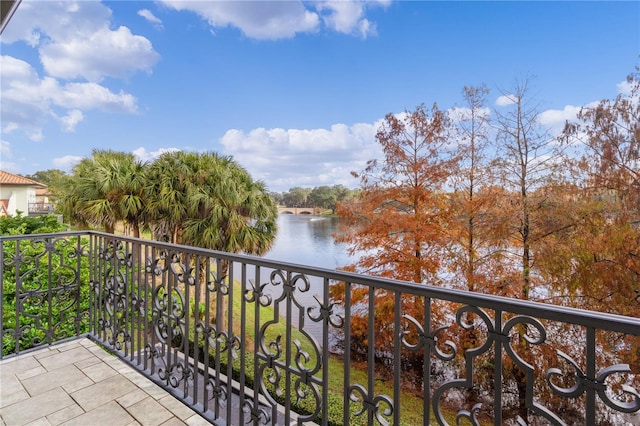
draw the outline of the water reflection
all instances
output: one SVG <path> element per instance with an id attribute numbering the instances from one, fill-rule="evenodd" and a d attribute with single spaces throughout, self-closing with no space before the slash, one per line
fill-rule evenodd
<path id="1" fill-rule="evenodd" d="M 281 214 L 278 219 L 278 234 L 273 248 L 264 257 L 268 259 L 330 269 L 337 269 L 354 262 L 348 254 L 346 245 L 335 243 L 332 235 L 339 231 L 339 218 L 305 215 L 293 215 Z"/>

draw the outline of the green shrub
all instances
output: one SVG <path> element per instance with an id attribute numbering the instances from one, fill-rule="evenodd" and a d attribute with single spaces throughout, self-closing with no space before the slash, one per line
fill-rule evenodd
<path id="1" fill-rule="evenodd" d="M 66 230 L 66 228 L 63 224 L 59 222 L 57 217 L 53 215 L 44 215 L 33 217 L 26 217 L 19 213 L 17 216 L 6 216 L 0 217 L 0 235 L 13 235 L 36 234 L 60 232 Z"/>

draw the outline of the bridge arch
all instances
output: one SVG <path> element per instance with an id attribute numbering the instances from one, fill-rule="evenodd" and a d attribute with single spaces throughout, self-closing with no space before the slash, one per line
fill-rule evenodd
<path id="1" fill-rule="evenodd" d="M 316 214 L 317 209 L 313 207 L 288 207 L 278 206 L 278 213 L 281 214 L 304 215 L 311 215 Z"/>

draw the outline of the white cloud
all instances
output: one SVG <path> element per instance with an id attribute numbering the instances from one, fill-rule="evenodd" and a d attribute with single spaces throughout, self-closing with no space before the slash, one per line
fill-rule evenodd
<path id="1" fill-rule="evenodd" d="M 143 162 L 149 162 L 154 160 L 159 157 L 163 154 L 169 152 L 176 152 L 181 150 L 177 148 L 161 148 L 155 151 L 147 151 L 145 147 L 140 147 L 132 151 L 132 152 L 136 159 Z"/>
<path id="2" fill-rule="evenodd" d="M 150 72 L 160 56 L 145 37 L 132 34 L 129 28 L 122 26 L 111 30 L 111 10 L 100 2 L 92 1 L 42 2 L 23 2 L 2 35 L 2 44 L 24 41 L 38 51 L 44 73 L 41 77 L 36 69 L 26 62 L 9 56 L 1 56 L 2 131 L 9 132 L 20 129 L 32 140 L 37 141 L 43 138 L 42 128 L 51 117 L 58 120 L 63 131 L 70 132 L 84 119 L 86 110 L 96 109 L 111 112 L 134 113 L 138 111 L 136 97 L 121 90 L 117 92 L 97 83 L 108 77 L 127 77 L 138 71 Z M 72 80 L 65 83 L 57 79 Z"/>
<path id="3" fill-rule="evenodd" d="M 366 2 L 360 1 L 324 1 L 314 2 L 292 1 L 247 1 L 213 2 L 186 2 L 178 0 L 161 0 L 164 4 L 176 10 L 186 10 L 194 12 L 207 21 L 214 29 L 230 26 L 238 28 L 248 37 L 258 39 L 275 39 L 290 38 L 299 33 L 319 32 L 322 23 L 331 30 L 347 34 L 356 34 L 365 37 L 376 33 L 376 25 L 364 16 L 367 5 L 387 5 L 391 2 L 387 0 Z"/>
<path id="4" fill-rule="evenodd" d="M 0 156 L 4 158 L 8 157 L 9 159 L 12 155 L 11 148 L 9 142 L 4 140 L 0 140 Z"/>
<path id="5" fill-rule="evenodd" d="M 153 14 L 150 10 L 146 9 L 142 9 L 138 11 L 138 15 L 142 17 L 152 24 L 156 29 L 162 29 L 163 27 L 163 22 Z"/>
<path id="6" fill-rule="evenodd" d="M 41 128 L 36 128 L 32 129 L 25 129 L 25 132 L 28 138 L 32 140 L 32 141 L 39 142 L 43 139 L 44 136 Z"/>
<path id="7" fill-rule="evenodd" d="M 8 162 L 4 160 L 2 160 L 2 170 L 14 173 L 19 173 L 20 169 L 19 165 L 13 162 Z"/>
<path id="8" fill-rule="evenodd" d="M 62 130 L 65 132 L 74 132 L 76 125 L 84 119 L 84 116 L 81 110 L 74 109 L 74 110 L 69 111 L 67 115 L 59 118 L 62 124 Z"/>
<path id="9" fill-rule="evenodd" d="M 342 124 L 335 124 L 329 129 L 273 129 L 257 128 L 246 133 L 240 130 L 234 129 L 227 131 L 220 141 L 225 154 L 232 155 L 234 159 L 249 170 L 254 178 L 268 182 L 270 190 L 283 191 L 295 186 L 311 186 L 341 184 L 352 187 L 359 183 L 351 176 L 351 171 L 361 171 L 369 160 L 381 157 L 382 153 L 375 139 L 375 134 L 380 122 L 374 124 L 360 123 L 349 126 Z"/>
<path id="10" fill-rule="evenodd" d="M 340 1 L 323 1 L 316 4 L 316 8 L 321 15 L 324 22 L 327 27 L 341 33 L 350 34 L 357 34 L 364 38 L 370 35 L 376 35 L 376 25 L 364 17 L 366 5 L 376 3 L 385 5 L 389 3 L 385 1 L 381 2 Z"/>
<path id="11" fill-rule="evenodd" d="M 13 158 L 13 154 L 10 142 L 4 140 L 0 140 L 0 168 L 5 171 L 13 172 L 15 173 L 19 171 L 19 166 L 13 162 L 7 160 Z"/>
<path id="12" fill-rule="evenodd" d="M 67 79 L 83 78 L 92 81 L 99 81 L 106 77 L 126 77 L 138 71 L 150 71 L 160 57 L 146 37 L 132 34 L 128 28 L 122 26 L 114 30 L 110 29 L 111 10 L 99 2 L 73 1 L 69 2 L 23 2 L 3 34 L 2 42 L 8 44 L 22 39 L 38 50 L 41 61 L 47 73 L 52 76 Z"/>
<path id="13" fill-rule="evenodd" d="M 502 95 L 497 98 L 495 102 L 495 105 L 501 107 L 511 105 L 516 103 L 516 95 L 511 94 L 509 95 Z"/>
<path id="14" fill-rule="evenodd" d="M 49 39 L 53 40 L 68 39 L 74 36 L 82 37 L 104 27 L 111 17 L 111 10 L 99 2 L 93 1 L 47 1 L 39 2 L 23 1 L 2 35 L 2 43 L 12 43 L 19 40 L 23 40 L 29 43 L 32 47 L 36 47 L 42 43 L 46 43 Z"/>
<path id="15" fill-rule="evenodd" d="M 49 77 L 41 78 L 33 67 L 25 61 L 9 56 L 0 56 L 0 95 L 2 99 L 0 110 L 2 116 L 3 132 L 8 133 L 21 128 L 31 140 L 37 141 L 42 139 L 42 128 L 50 117 L 59 119 L 64 131 L 72 131 L 84 117 L 83 111 L 94 109 L 112 112 L 137 113 L 137 102 L 135 96 L 123 92 L 115 93 L 96 83 L 68 83 L 62 86 L 56 79 Z M 62 109 L 62 118 L 55 112 Z"/>
<path id="16" fill-rule="evenodd" d="M 93 109 L 99 109 L 104 111 L 128 113 L 132 114 L 137 113 L 137 99 L 132 95 L 121 91 L 117 94 L 102 86 L 95 83 L 67 83 L 60 91 L 56 93 L 55 102 L 59 105 L 66 108 Z"/>
<path id="17" fill-rule="evenodd" d="M 630 82 L 626 80 L 624 80 L 616 85 L 619 94 L 627 95 L 627 96 L 631 94 L 631 88 L 632 86 Z"/>
<path id="18" fill-rule="evenodd" d="M 92 81 L 101 81 L 105 76 L 121 78 L 129 76 L 137 71 L 150 71 L 160 57 L 153 48 L 149 40 L 141 36 L 133 35 L 127 27 L 121 26 L 115 31 L 105 27 L 85 36 L 46 43 L 40 49 L 41 61 L 46 71 L 52 76 L 67 79 L 83 78 Z"/>
<path id="19" fill-rule="evenodd" d="M 163 3 L 176 10 L 188 10 L 196 13 L 207 21 L 212 27 L 217 28 L 231 26 L 239 28 L 247 37 L 259 39 L 273 39 L 290 38 L 299 33 L 312 32 L 318 29 L 320 20 L 317 14 L 306 9 L 301 1 L 280 1 L 276 2 L 258 1 L 252 2 L 240 1 L 210 2 L 188 2 L 169 0 L 164 0 Z"/>
<path id="20" fill-rule="evenodd" d="M 71 168 L 78 163 L 84 158 L 80 156 L 67 155 L 62 157 L 54 158 L 53 163 L 55 167 L 69 172 Z"/>
<path id="21" fill-rule="evenodd" d="M 538 117 L 538 122 L 550 132 L 551 136 L 558 136 L 564 128 L 566 121 L 575 122 L 578 114 L 581 108 L 580 106 L 567 105 L 561 110 L 552 109 L 541 112 Z"/>
<path id="22" fill-rule="evenodd" d="M 456 121 L 465 121 L 471 119 L 471 109 L 467 107 L 453 107 L 447 111 L 449 118 Z M 476 113 L 477 118 L 486 118 L 490 116 L 491 112 L 490 108 L 487 107 L 479 109 Z"/>

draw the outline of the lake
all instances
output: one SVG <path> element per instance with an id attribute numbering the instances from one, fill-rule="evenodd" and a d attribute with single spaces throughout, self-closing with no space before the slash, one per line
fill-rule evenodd
<path id="1" fill-rule="evenodd" d="M 340 219 L 336 217 L 331 217 L 304 215 L 281 214 L 278 218 L 278 233 L 273 248 L 262 257 L 267 259 L 318 267 L 332 269 L 337 269 L 356 261 L 348 255 L 346 244 L 335 243 L 332 235 L 339 231 L 339 225 Z"/>

